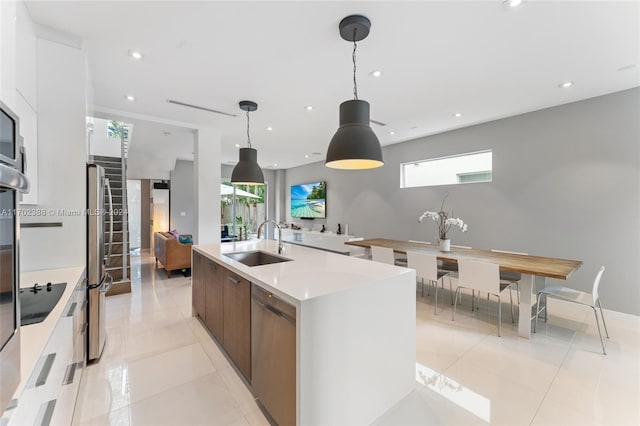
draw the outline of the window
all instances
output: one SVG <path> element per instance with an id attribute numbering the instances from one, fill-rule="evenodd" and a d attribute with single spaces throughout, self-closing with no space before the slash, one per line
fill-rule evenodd
<path id="1" fill-rule="evenodd" d="M 492 182 L 492 150 L 487 151 L 468 153 L 453 156 L 403 163 L 401 165 L 401 188 L 458 184 L 488 182 Z"/>

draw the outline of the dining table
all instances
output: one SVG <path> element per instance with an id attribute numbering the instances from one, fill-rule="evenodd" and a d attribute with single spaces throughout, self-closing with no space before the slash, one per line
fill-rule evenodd
<path id="1" fill-rule="evenodd" d="M 378 246 L 392 248 L 395 253 L 405 254 L 409 251 L 414 251 L 426 253 L 436 256 L 438 260 L 456 263 L 461 259 L 468 259 L 483 262 L 498 264 L 500 271 L 518 272 L 522 275 L 519 285 L 520 294 L 518 332 L 519 336 L 528 339 L 531 333 L 531 321 L 535 314 L 535 289 L 544 287 L 547 278 L 566 280 L 578 269 L 582 266 L 583 261 L 539 256 L 451 246 L 451 251 L 447 252 L 441 251 L 438 245 L 421 242 L 398 240 L 382 238 L 373 238 L 347 242 L 344 244 L 365 248 L 367 256 L 369 256 L 371 247 Z M 524 316 L 523 313 L 530 313 Z"/>

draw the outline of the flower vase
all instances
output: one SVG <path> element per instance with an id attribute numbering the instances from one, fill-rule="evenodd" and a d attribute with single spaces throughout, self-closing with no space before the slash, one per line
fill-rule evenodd
<path id="1" fill-rule="evenodd" d="M 440 247 L 440 251 L 445 252 L 449 252 L 451 251 L 450 246 L 450 239 L 440 239 L 440 243 L 439 241 Z"/>

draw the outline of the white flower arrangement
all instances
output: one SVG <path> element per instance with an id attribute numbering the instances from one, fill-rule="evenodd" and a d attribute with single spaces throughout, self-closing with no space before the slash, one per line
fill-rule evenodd
<path id="1" fill-rule="evenodd" d="M 440 240 L 447 240 L 447 235 L 452 226 L 458 226 L 463 232 L 467 232 L 468 228 L 466 224 L 459 218 L 449 218 L 449 214 L 443 211 L 444 203 L 448 195 L 444 197 L 440 212 L 425 211 L 419 218 L 419 222 L 422 222 L 427 217 L 433 220 L 436 224 L 438 228 L 438 235 Z"/>

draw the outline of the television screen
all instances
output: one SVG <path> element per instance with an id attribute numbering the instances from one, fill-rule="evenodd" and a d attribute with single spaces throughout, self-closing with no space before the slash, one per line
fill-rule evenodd
<path id="1" fill-rule="evenodd" d="M 326 218 L 326 181 L 291 186 L 291 216 L 298 218 Z"/>

